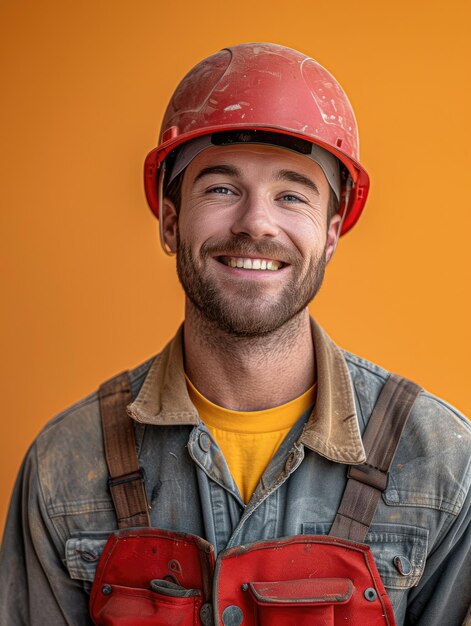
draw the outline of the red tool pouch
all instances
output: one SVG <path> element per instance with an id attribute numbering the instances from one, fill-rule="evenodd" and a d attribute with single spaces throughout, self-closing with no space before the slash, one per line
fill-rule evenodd
<path id="1" fill-rule="evenodd" d="M 217 561 L 214 594 L 217 599 L 217 626 L 337 626 L 347 624 L 351 626 L 391 626 L 395 624 L 392 607 L 382 583 L 372 555 L 368 546 L 326 536 L 297 536 L 290 538 L 256 543 L 249 546 L 239 546 L 222 553 Z"/>
<path id="2" fill-rule="evenodd" d="M 232 548 L 219 554 L 213 581 L 214 559 L 212 547 L 205 541 L 192 535 L 152 529 L 138 529 L 134 531 L 119 531 L 110 537 L 101 557 L 91 595 L 91 615 L 95 626 L 210 626 L 215 618 L 215 626 L 344 626 L 395 626 L 393 611 L 368 546 L 326 536 L 299 536 Z M 210 603 L 212 582 L 214 607 Z"/>
<path id="3" fill-rule="evenodd" d="M 200 618 L 212 615 L 209 604 L 214 566 L 214 553 L 211 545 L 199 537 L 182 533 L 152 529 L 120 530 L 111 535 L 101 556 L 91 594 L 90 605 L 91 615 L 95 626 L 199 626 L 203 623 Z"/>

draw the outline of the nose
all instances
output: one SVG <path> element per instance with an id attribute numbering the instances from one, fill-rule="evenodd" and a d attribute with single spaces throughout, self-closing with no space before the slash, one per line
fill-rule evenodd
<path id="1" fill-rule="evenodd" d="M 276 223 L 268 201 L 262 197 L 255 195 L 248 195 L 244 203 L 238 207 L 238 212 L 231 228 L 232 233 L 236 235 L 245 235 L 255 239 L 260 239 L 268 237 L 276 237 L 279 233 L 279 228 Z"/>

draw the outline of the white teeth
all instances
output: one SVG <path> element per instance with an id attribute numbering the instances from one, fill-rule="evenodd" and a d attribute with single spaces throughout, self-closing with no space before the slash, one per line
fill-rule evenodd
<path id="1" fill-rule="evenodd" d="M 281 267 L 282 263 L 278 261 L 246 258 L 234 257 L 226 257 L 224 261 L 225 264 L 233 268 L 240 268 L 254 270 L 267 270 L 276 271 Z"/>

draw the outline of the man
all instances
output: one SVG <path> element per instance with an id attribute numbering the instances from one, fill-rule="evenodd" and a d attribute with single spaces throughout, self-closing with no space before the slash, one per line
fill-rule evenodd
<path id="1" fill-rule="evenodd" d="M 29 450 L 16 486 L 5 533 L 1 568 L 2 624 L 91 624 L 89 605 L 94 624 L 361 624 L 459 625 L 464 621 L 470 598 L 470 425 L 446 403 L 376 366 L 337 347 L 309 316 L 307 306 L 317 292 L 340 237 L 358 220 L 368 193 L 368 175 L 359 163 L 356 123 L 349 102 L 335 79 L 316 62 L 295 51 L 272 44 L 246 44 L 227 49 L 199 63 L 180 83 L 166 111 L 159 146 L 146 157 L 145 180 L 148 202 L 159 219 L 162 244 L 168 253 L 177 255 L 177 271 L 186 295 L 185 323 L 163 352 L 126 375 L 113 380 L 50 422 Z"/>

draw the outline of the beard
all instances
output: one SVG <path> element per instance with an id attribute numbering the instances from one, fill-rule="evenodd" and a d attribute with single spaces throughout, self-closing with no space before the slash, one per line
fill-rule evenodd
<path id="1" fill-rule="evenodd" d="M 269 240 L 257 242 L 243 237 L 236 237 L 226 240 L 207 242 L 201 247 L 199 258 L 195 258 L 189 246 L 181 240 L 177 231 L 177 271 L 179 279 L 187 297 L 202 317 L 224 332 L 234 336 L 252 338 L 269 334 L 279 329 L 305 309 L 320 289 L 324 276 L 326 264 L 326 249 L 316 258 L 312 258 L 303 276 L 303 257 L 297 252 L 289 250 L 280 244 Z M 216 282 L 208 268 L 208 264 L 215 255 L 280 259 L 291 266 L 289 280 L 278 292 L 275 296 L 264 294 L 264 286 L 258 281 L 240 280 L 240 287 L 234 296 L 232 287 L 229 291 L 224 288 L 223 281 Z"/>

